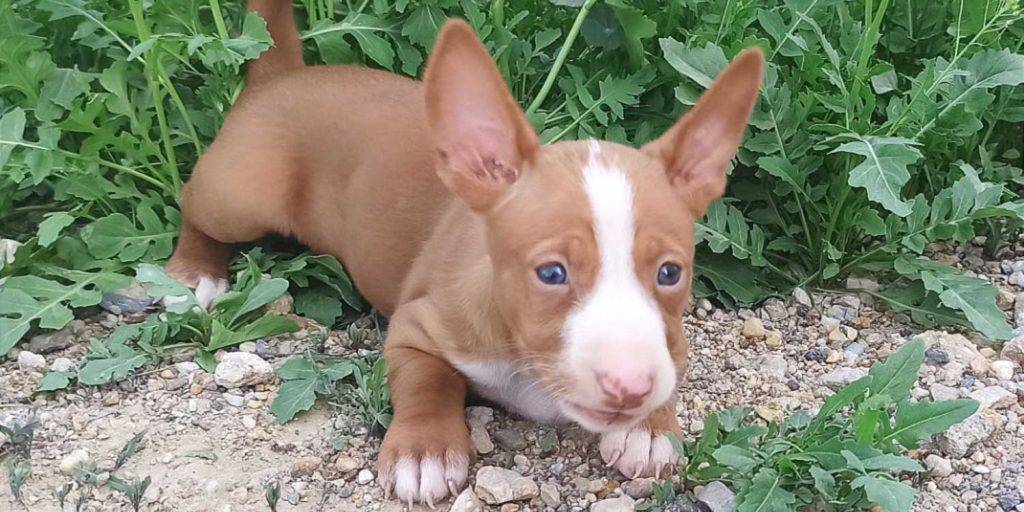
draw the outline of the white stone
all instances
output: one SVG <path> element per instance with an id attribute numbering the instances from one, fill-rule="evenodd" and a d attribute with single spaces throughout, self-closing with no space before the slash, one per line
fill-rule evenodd
<path id="1" fill-rule="evenodd" d="M 51 363 L 50 368 L 52 371 L 67 372 L 72 371 L 75 367 L 75 363 L 71 360 L 67 358 L 58 357 Z"/>
<path id="2" fill-rule="evenodd" d="M 484 466 L 479 469 L 476 475 L 475 492 L 485 502 L 492 505 L 498 505 L 513 501 L 527 500 L 539 496 L 539 488 L 533 480 L 522 476 L 514 471 L 493 466 Z"/>
<path id="3" fill-rule="evenodd" d="M 218 364 L 214 376 L 215 382 L 221 386 L 230 389 L 253 385 L 267 382 L 273 378 L 273 368 L 269 363 L 254 354 L 239 352 L 232 352 L 224 355 Z"/>
<path id="4" fill-rule="evenodd" d="M 365 485 L 369 483 L 374 480 L 374 474 L 368 469 L 363 469 L 358 472 L 356 479 L 356 482 L 360 485 Z"/>
<path id="5" fill-rule="evenodd" d="M 81 465 L 89 460 L 89 454 L 87 450 L 83 449 L 75 449 L 60 461 L 59 466 L 60 472 L 66 475 L 73 475 L 76 469 Z"/>
<path id="6" fill-rule="evenodd" d="M 998 360 L 991 363 L 990 367 L 990 371 L 993 376 L 1000 380 L 1009 380 L 1013 378 L 1014 372 L 1014 362 L 1007 360 Z"/>
<path id="7" fill-rule="evenodd" d="M 1009 407 L 1017 402 L 1017 398 L 1015 394 L 999 386 L 988 386 L 970 393 L 971 398 L 979 402 L 979 410 L 992 409 L 1001 409 Z"/>
<path id="8" fill-rule="evenodd" d="M 470 488 L 467 488 L 456 498 L 448 512 L 483 512 L 485 509 L 483 504 Z"/>
<path id="9" fill-rule="evenodd" d="M 932 476 L 940 478 L 946 477 L 952 474 L 953 470 L 951 462 L 947 459 L 935 454 L 930 454 L 925 458 L 924 465 Z"/>
<path id="10" fill-rule="evenodd" d="M 868 374 L 863 369 L 857 368 L 839 368 L 826 374 L 822 378 L 822 383 L 831 389 L 838 390 L 863 377 Z"/>
<path id="11" fill-rule="evenodd" d="M 696 499 L 707 505 L 712 512 L 733 512 L 735 497 L 733 491 L 719 481 L 714 481 L 703 487 L 695 495 Z"/>
<path id="12" fill-rule="evenodd" d="M 26 350 L 23 350 L 19 352 L 17 359 L 17 363 L 20 369 L 25 370 L 32 370 L 45 368 L 47 365 L 44 357 L 42 356 Z"/>
<path id="13" fill-rule="evenodd" d="M 635 503 L 633 499 L 628 496 L 619 496 L 621 497 L 605 499 L 594 503 L 589 508 L 590 512 L 632 512 L 635 508 Z"/>

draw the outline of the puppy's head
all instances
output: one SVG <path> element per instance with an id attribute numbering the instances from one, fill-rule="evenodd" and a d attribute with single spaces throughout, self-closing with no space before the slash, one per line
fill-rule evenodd
<path id="1" fill-rule="evenodd" d="M 695 223 L 724 191 L 727 166 L 739 145 L 759 90 L 763 61 L 760 50 L 745 51 L 718 78 L 693 109 L 659 139 L 638 150 L 604 141 L 561 142 L 543 147 L 480 41 L 465 22 L 451 21 L 443 28 L 425 75 L 427 109 L 439 156 L 438 172 L 445 185 L 485 219 L 498 308 L 512 330 L 518 356 L 556 398 L 563 413 L 593 432 L 619 429 L 638 421 L 669 398 L 688 359 L 680 321 L 689 296 L 693 260 Z"/>

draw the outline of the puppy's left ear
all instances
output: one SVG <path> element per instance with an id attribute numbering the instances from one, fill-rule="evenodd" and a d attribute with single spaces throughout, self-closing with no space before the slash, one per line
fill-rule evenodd
<path id="1" fill-rule="evenodd" d="M 474 210 L 484 213 L 500 202 L 518 178 L 524 164 L 531 160 L 539 147 L 539 139 L 511 94 L 502 76 L 482 43 L 468 24 L 461 20 L 451 20 L 444 25 L 432 53 L 424 76 L 427 114 L 439 156 L 438 174 L 446 186 Z"/>
<path id="2" fill-rule="evenodd" d="M 673 186 L 696 218 L 702 217 L 710 204 L 724 193 L 728 166 L 739 147 L 750 115 L 757 100 L 763 71 L 763 53 L 758 47 L 744 51 L 719 75 L 709 89 L 703 93 L 695 106 L 679 121 L 658 139 L 644 146 L 641 150 L 662 162 Z"/>

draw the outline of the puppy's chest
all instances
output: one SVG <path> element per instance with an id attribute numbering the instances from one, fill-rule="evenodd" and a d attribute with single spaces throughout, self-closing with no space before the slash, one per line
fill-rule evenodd
<path id="1" fill-rule="evenodd" d="M 531 373 L 521 367 L 504 362 L 474 362 L 454 363 L 455 367 L 469 379 L 471 390 L 479 396 L 500 405 L 507 410 L 531 420 L 543 422 L 560 422 L 565 420 L 557 401 L 547 392 L 542 384 L 535 379 Z"/>

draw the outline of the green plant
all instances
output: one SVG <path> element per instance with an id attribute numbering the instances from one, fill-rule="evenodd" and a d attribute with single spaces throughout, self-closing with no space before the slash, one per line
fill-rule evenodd
<path id="1" fill-rule="evenodd" d="M 281 487 L 278 481 L 266 484 L 265 497 L 271 512 L 277 512 L 277 505 L 279 501 Z"/>
<path id="2" fill-rule="evenodd" d="M 0 434 L 6 438 L 6 442 L 0 449 L 0 459 L 3 463 L 6 472 L 11 493 L 18 502 L 23 504 L 22 500 L 21 489 L 27 479 L 31 474 L 31 454 L 35 431 L 38 426 L 38 420 L 33 412 L 31 416 L 22 420 L 14 419 L 10 425 L 0 424 Z"/>
<path id="3" fill-rule="evenodd" d="M 75 502 L 75 510 L 81 510 L 87 502 L 91 500 L 97 488 L 106 487 L 124 494 L 135 512 L 141 509 L 142 500 L 151 483 L 151 478 L 148 476 L 126 480 L 115 475 L 138 450 L 141 442 L 145 435 L 144 431 L 136 434 L 125 443 L 116 455 L 113 469 L 108 472 L 102 470 L 94 462 L 88 461 L 83 463 L 76 467 L 72 477 L 73 482 L 69 482 L 56 491 L 55 496 L 62 509 L 69 493 L 73 490 L 77 489 L 78 496 Z"/>
<path id="4" fill-rule="evenodd" d="M 737 512 L 801 510 L 809 506 L 816 510 L 867 510 L 874 504 L 889 512 L 909 511 L 915 499 L 914 489 L 898 480 L 902 473 L 923 471 L 915 460 L 900 455 L 973 414 L 979 408 L 976 400 L 964 399 L 936 402 L 915 402 L 909 398 L 924 358 L 924 342 L 918 339 L 907 343 L 885 361 L 874 365 L 866 376 L 848 385 L 828 398 L 815 415 L 803 410 L 794 413 L 779 424 L 758 425 L 752 421 L 750 408 L 738 408 L 710 414 L 704 419 L 704 429 L 698 440 L 676 447 L 687 459 L 680 472 L 688 482 L 726 481 L 735 488 Z"/>

